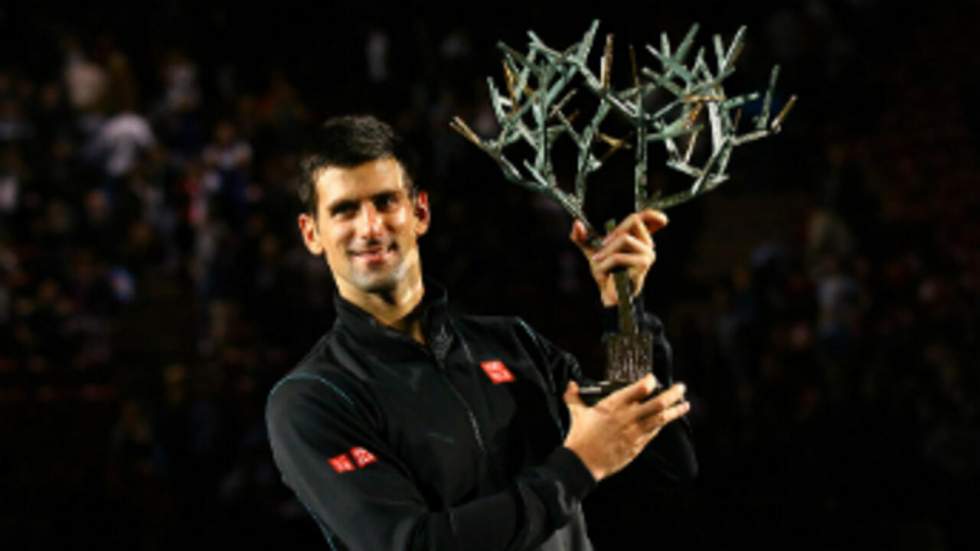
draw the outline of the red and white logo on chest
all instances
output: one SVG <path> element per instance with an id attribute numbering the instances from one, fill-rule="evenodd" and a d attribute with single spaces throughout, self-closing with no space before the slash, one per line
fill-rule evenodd
<path id="1" fill-rule="evenodd" d="M 498 360 L 489 360 L 481 362 L 480 366 L 494 384 L 507 383 L 515 380 L 513 373 L 508 369 L 502 361 Z"/>

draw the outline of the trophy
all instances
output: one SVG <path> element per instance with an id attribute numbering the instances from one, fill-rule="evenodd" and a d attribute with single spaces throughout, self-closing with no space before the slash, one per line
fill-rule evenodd
<path id="1" fill-rule="evenodd" d="M 659 48 L 649 45 L 645 48 L 659 64 L 659 70 L 639 66 L 634 48 L 628 48 L 632 77 L 627 88 L 615 89 L 612 84 L 613 35 L 607 35 L 598 77 L 588 68 L 588 59 L 600 21 L 595 19 L 581 41 L 561 51 L 548 46 L 531 30 L 526 54 L 500 43 L 506 92 L 502 94 L 491 78 L 487 78 L 492 108 L 500 129 L 496 138 L 480 138 L 459 116 L 453 119 L 451 127 L 494 159 L 508 181 L 552 198 L 587 228 L 592 246 L 599 247 L 601 237 L 584 214 L 587 180 L 617 151 L 632 149 L 634 157 L 633 202 L 637 212 L 647 208 L 666 209 L 702 195 L 728 180 L 727 168 L 734 148 L 779 132 L 783 121 L 797 100 L 791 95 L 774 118 L 770 114 L 780 66 L 773 66 L 766 90 L 728 97 L 722 82 L 732 74 L 744 44 L 745 27 L 740 28 L 727 46 L 720 35 L 713 36 L 714 63 L 710 63 L 702 46 L 688 62 L 699 26 L 695 23 L 674 49 L 666 33 L 661 33 Z M 605 380 L 581 388 L 582 399 L 591 405 L 606 395 L 645 376 L 653 369 L 652 334 L 639 328 L 631 302 L 632 290 L 625 270 L 613 273 L 618 299 L 619 332 L 605 339 L 606 359 Z M 685 189 L 669 193 L 648 189 L 648 153 L 652 143 L 662 143 L 666 151 L 666 166 L 694 180 Z M 568 190 L 560 188 L 554 165 L 556 146 L 569 148 L 575 160 L 574 185 Z M 744 130 L 740 130 L 742 107 L 758 108 L 757 114 Z M 711 153 L 695 153 L 701 135 L 707 135 Z M 507 155 L 525 153 L 519 169 Z M 606 128 L 618 124 L 619 138 Z M 609 220 L 604 230 L 615 229 L 616 220 Z"/>

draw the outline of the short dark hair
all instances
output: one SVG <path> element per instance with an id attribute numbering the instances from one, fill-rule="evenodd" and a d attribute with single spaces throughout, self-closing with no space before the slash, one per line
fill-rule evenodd
<path id="1" fill-rule="evenodd" d="M 415 182 L 417 157 L 402 137 L 388 124 L 371 115 L 345 115 L 328 119 L 314 131 L 300 157 L 301 175 L 297 186 L 299 197 L 307 211 L 313 215 L 317 215 L 316 177 L 320 170 L 329 167 L 351 168 L 377 159 L 392 158 L 399 162 L 404 172 L 406 188 L 413 199 L 417 193 Z"/>

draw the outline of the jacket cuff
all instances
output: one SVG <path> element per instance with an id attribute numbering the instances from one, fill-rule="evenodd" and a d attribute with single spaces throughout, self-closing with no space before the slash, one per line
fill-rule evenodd
<path id="1" fill-rule="evenodd" d="M 561 446 L 551 453 L 545 464 L 557 474 L 560 481 L 563 482 L 569 496 L 581 501 L 596 487 L 597 483 L 591 472 L 577 454 L 568 448 Z"/>
<path id="2" fill-rule="evenodd" d="M 566 525 L 573 516 L 581 513 L 582 501 L 595 486 L 596 482 L 588 469 L 575 453 L 567 448 L 560 446 L 547 456 L 543 463 L 529 470 L 519 478 L 516 487 L 520 500 L 521 529 L 512 542 L 512 548 L 519 549 L 536 548 L 557 530 Z"/>
<path id="3" fill-rule="evenodd" d="M 524 516 L 529 522 L 528 532 L 533 534 L 542 530 L 551 531 L 565 525 L 591 490 L 596 486 L 596 482 L 588 469 L 575 453 L 566 447 L 558 446 L 545 460 L 542 464 L 530 470 L 518 486 L 524 503 Z"/>

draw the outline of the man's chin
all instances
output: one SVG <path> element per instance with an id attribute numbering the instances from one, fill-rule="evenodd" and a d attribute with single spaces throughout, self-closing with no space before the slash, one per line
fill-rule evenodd
<path id="1" fill-rule="evenodd" d="M 360 292 L 372 294 L 393 294 L 407 281 L 412 263 L 402 259 L 399 262 L 385 266 L 352 266 L 348 281 L 353 287 L 357 288 Z"/>
<path id="2" fill-rule="evenodd" d="M 392 274 L 368 274 L 358 275 L 353 278 L 354 285 L 363 292 L 375 294 L 384 294 L 393 292 L 397 289 L 398 279 Z"/>

